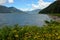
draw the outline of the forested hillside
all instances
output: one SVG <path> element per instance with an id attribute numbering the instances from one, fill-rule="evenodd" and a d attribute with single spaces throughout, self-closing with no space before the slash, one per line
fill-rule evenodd
<path id="1" fill-rule="evenodd" d="M 56 1 L 54 2 L 50 5 L 44 9 L 39 12 L 40 13 L 60 13 L 60 1 Z"/>

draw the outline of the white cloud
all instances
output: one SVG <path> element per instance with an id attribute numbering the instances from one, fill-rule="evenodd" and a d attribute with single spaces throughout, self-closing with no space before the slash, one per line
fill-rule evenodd
<path id="1" fill-rule="evenodd" d="M 6 0 L 0 0 L 0 5 L 4 4 L 5 2 L 6 4 Z"/>
<path id="2" fill-rule="evenodd" d="M 53 2 L 44 2 L 43 0 L 39 0 L 37 3 L 37 5 L 35 4 L 27 4 L 27 6 L 33 6 L 30 8 L 19 8 L 24 11 L 29 11 L 37 9 L 42 9 L 46 7 L 52 3 Z"/>
<path id="3" fill-rule="evenodd" d="M 32 5 L 32 9 L 37 9 L 39 7 L 37 5 L 33 4 Z"/>
<path id="4" fill-rule="evenodd" d="M 22 10 L 26 11 L 30 10 L 29 11 L 36 9 L 43 9 L 49 6 L 52 2 L 44 2 L 44 0 L 38 0 L 37 5 L 35 4 L 28 5 L 30 4 L 27 5 L 32 6 L 31 8 L 22 8 Z M 57 0 L 52 0 L 55 1 Z"/>
<path id="5" fill-rule="evenodd" d="M 44 2 L 43 0 L 39 0 L 37 5 L 33 4 L 32 3 L 32 8 L 38 9 L 42 9 L 50 5 L 52 2 Z"/>
<path id="6" fill-rule="evenodd" d="M 38 6 L 42 9 L 50 5 L 52 3 L 50 2 L 44 2 L 43 0 L 39 0 L 38 5 Z"/>
<path id="7" fill-rule="evenodd" d="M 34 9 L 30 8 L 19 8 L 19 10 L 26 11 L 30 11 Z"/>
<path id="8" fill-rule="evenodd" d="M 6 3 L 8 1 L 8 3 L 13 3 L 14 1 L 15 0 L 0 0 L 0 5 L 2 5 Z"/>
<path id="9" fill-rule="evenodd" d="M 18 8 L 23 11 L 27 11 L 29 9 L 27 8 Z"/>
<path id="10" fill-rule="evenodd" d="M 14 0 L 8 0 L 9 3 L 14 3 Z"/>

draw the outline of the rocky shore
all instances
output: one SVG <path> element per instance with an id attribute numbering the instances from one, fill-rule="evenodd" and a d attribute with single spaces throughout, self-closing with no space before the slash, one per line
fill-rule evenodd
<path id="1" fill-rule="evenodd" d="M 53 19 L 55 21 L 60 22 L 60 17 L 52 15 L 49 15 L 49 17 Z"/>

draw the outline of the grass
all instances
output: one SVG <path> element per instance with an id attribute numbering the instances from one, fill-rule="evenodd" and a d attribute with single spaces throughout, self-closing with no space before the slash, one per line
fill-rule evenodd
<path id="1" fill-rule="evenodd" d="M 56 16 L 60 17 L 60 13 L 54 13 L 56 14 L 52 13 L 48 15 Z"/>
<path id="2" fill-rule="evenodd" d="M 54 22 L 47 22 L 46 20 L 47 25 L 42 27 L 34 26 L 24 26 L 22 27 L 18 25 L 10 26 L 6 26 L 0 29 L 0 40 L 60 40 L 60 23 Z"/>

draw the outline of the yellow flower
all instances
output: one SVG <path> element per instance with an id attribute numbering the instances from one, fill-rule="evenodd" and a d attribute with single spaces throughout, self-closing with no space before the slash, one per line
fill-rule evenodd
<path id="1" fill-rule="evenodd" d="M 38 32 L 37 34 L 39 34 Z"/>
<path id="2" fill-rule="evenodd" d="M 41 38 L 41 40 L 44 40 L 44 38 Z"/>
<path id="3" fill-rule="evenodd" d="M 17 30 L 13 30 L 13 32 L 17 32 Z"/>
<path id="4" fill-rule="evenodd" d="M 52 34 L 52 36 L 55 36 L 55 34 Z"/>
<path id="5" fill-rule="evenodd" d="M 55 30 L 52 31 L 55 32 Z"/>
<path id="6" fill-rule="evenodd" d="M 57 35 L 58 35 L 58 33 L 54 33 Z"/>
<path id="7" fill-rule="evenodd" d="M 28 37 L 31 38 L 31 36 Z"/>
<path id="8" fill-rule="evenodd" d="M 29 33 L 24 33 L 27 34 Z"/>
<path id="9" fill-rule="evenodd" d="M 38 37 L 39 36 L 35 35 L 34 39 L 37 39 Z"/>
<path id="10" fill-rule="evenodd" d="M 40 36 L 37 37 L 40 38 Z"/>
<path id="11" fill-rule="evenodd" d="M 50 33 L 49 36 L 52 36 Z"/>
<path id="12" fill-rule="evenodd" d="M 34 37 L 35 40 L 37 37 Z"/>
<path id="13" fill-rule="evenodd" d="M 60 39 L 60 36 L 58 36 L 58 39 Z"/>
<path id="14" fill-rule="evenodd" d="M 15 35 L 15 37 L 20 37 L 17 35 Z"/>

